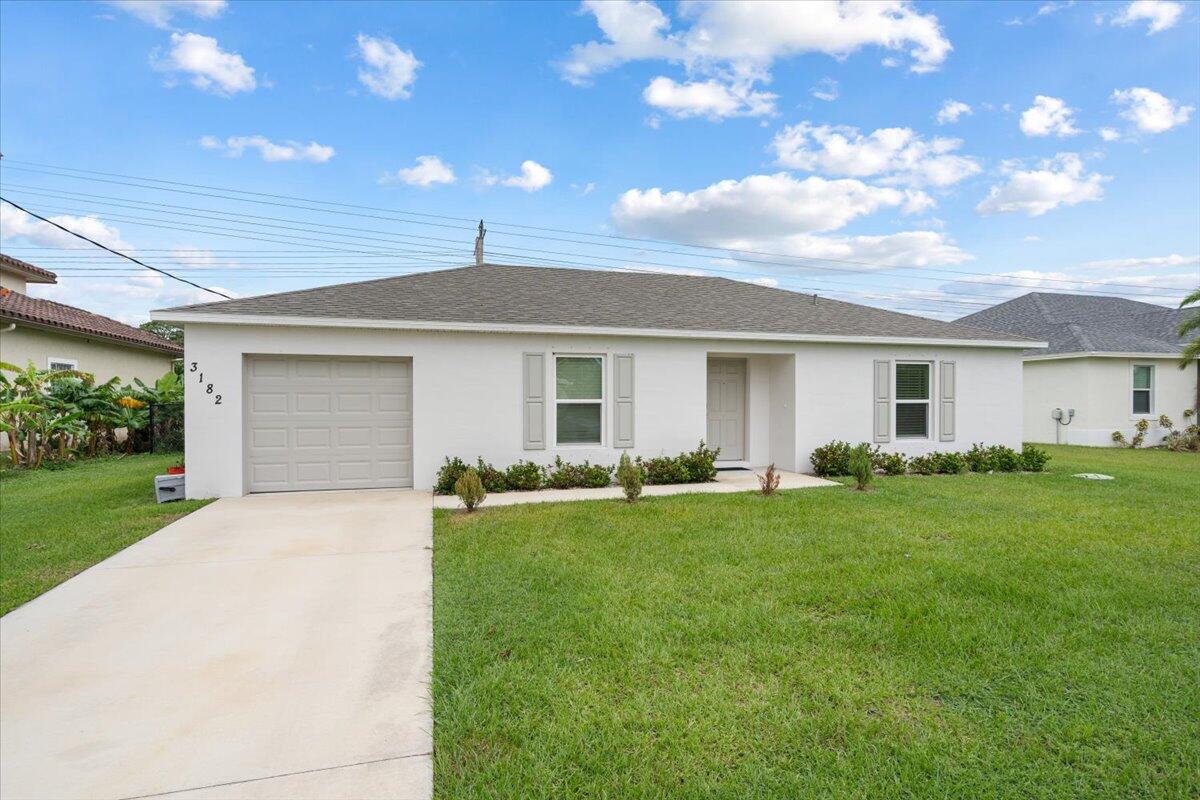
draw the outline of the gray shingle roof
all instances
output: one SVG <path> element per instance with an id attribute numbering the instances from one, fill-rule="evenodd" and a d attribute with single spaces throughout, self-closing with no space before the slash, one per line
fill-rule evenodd
<path id="1" fill-rule="evenodd" d="M 269 295 L 166 309 L 211 315 L 217 322 L 222 315 L 246 315 L 343 318 L 349 320 L 374 320 L 521 325 L 547 325 L 725 332 L 746 332 L 806 336 L 894 337 L 986 341 L 1021 340 L 1017 337 L 965 325 L 934 320 L 722 278 L 627 271 L 607 271 L 485 264 Z"/>
<path id="2" fill-rule="evenodd" d="M 1025 352 L 1030 355 L 1101 352 L 1178 354 L 1185 343 L 1177 334 L 1178 326 L 1190 311 L 1171 308 L 1115 297 L 1034 292 L 963 317 L 958 322 L 1049 341 L 1049 349 Z"/>

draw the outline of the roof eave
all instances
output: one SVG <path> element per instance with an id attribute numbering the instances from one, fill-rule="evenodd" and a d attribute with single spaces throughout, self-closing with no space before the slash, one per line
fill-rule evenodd
<path id="1" fill-rule="evenodd" d="M 478 322 L 399 320 L 216 313 L 160 309 L 150 311 L 153 320 L 186 324 L 253 325 L 296 327 L 332 327 L 426 331 L 623 336 L 650 338 L 702 339 L 845 343 L 864 343 L 1030 349 L 1047 347 L 1049 343 L 1023 339 L 966 339 L 894 336 L 844 336 L 821 334 L 778 333 L 755 331 L 729 331 L 522 324 Z"/>
<path id="2" fill-rule="evenodd" d="M 1148 352 L 1144 351 L 1134 352 L 1102 351 L 1076 351 L 1056 353 L 1031 354 L 1023 357 L 1023 361 L 1041 361 L 1086 358 L 1131 358 L 1154 359 L 1179 359 L 1182 353 L 1182 347 L 1177 352 Z"/>
<path id="3" fill-rule="evenodd" d="M 166 341 L 161 345 L 149 342 L 142 342 L 98 331 L 82 329 L 70 326 L 32 319 L 8 311 L 0 312 L 0 323 L 6 324 L 11 323 L 40 330 L 84 338 L 97 338 L 114 344 L 161 353 L 178 358 L 183 356 L 183 347 Z"/>

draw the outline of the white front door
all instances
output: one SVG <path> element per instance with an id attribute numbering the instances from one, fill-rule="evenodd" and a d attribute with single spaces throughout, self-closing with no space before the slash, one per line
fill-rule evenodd
<path id="1" fill-rule="evenodd" d="M 742 359 L 709 359 L 708 364 L 707 416 L 707 435 L 706 442 L 709 447 L 720 448 L 719 461 L 745 461 L 745 400 L 746 362 Z"/>

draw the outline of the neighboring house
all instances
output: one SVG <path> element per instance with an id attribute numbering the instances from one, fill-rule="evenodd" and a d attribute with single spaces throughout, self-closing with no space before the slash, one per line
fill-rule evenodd
<path id="1" fill-rule="evenodd" d="M 0 360 L 23 368 L 31 360 L 38 369 L 75 369 L 94 374 L 98 383 L 119 375 L 123 383 L 138 378 L 149 384 L 171 369 L 173 361 L 181 357 L 184 349 L 179 345 L 120 322 L 76 307 L 27 296 L 27 284 L 56 284 L 56 274 L 0 253 Z"/>
<path id="2" fill-rule="evenodd" d="M 1024 436 L 1027 441 L 1112 446 L 1112 432 L 1120 431 L 1130 438 L 1139 419 L 1151 421 L 1147 444 L 1156 443 L 1163 438 L 1156 419 L 1164 413 L 1180 428 L 1184 409 L 1196 409 L 1200 399 L 1200 364 L 1180 370 L 1179 361 L 1184 344 L 1176 330 L 1189 312 L 1120 298 L 1034 292 L 962 318 L 958 322 L 1045 340 L 1049 348 L 1024 352 Z M 1075 410 L 1069 425 L 1055 420 L 1056 409 L 1066 414 Z"/>
<path id="3" fill-rule="evenodd" d="M 152 312 L 153 318 L 185 325 L 186 441 L 189 497 L 236 496 L 246 492 L 400 486 L 428 489 L 445 456 L 481 457 L 502 468 L 521 459 L 616 462 L 622 454 L 653 456 L 693 449 L 701 439 L 721 449 L 720 466 L 776 465 L 783 470 L 808 470 L 811 450 L 834 439 L 871 442 L 909 454 L 968 448 L 973 441 L 1021 445 L 1021 351 L 1038 344 L 1028 339 L 720 278 L 483 264 L 474 266 Z"/>

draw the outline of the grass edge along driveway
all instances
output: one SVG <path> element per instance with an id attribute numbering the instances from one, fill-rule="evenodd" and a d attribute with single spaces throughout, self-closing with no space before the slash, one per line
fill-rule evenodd
<path id="1" fill-rule="evenodd" d="M 434 640 L 435 786 L 438 797 L 527 797 L 1195 797 L 1200 759 L 1200 677 L 1200 463 L 1193 454 L 1055 447 L 1048 474 L 885 478 L 871 494 L 838 489 L 790 492 L 768 500 L 752 494 L 657 497 L 634 506 L 607 501 L 486 509 L 474 515 L 435 513 Z M 1070 475 L 1087 470 L 1116 475 L 1116 481 L 1084 481 Z"/>
<path id="2" fill-rule="evenodd" d="M 5 470 L 0 473 L 0 616 L 38 596 L 80 572 L 209 502 L 201 499 L 157 504 L 154 497 L 153 477 L 179 462 L 179 454 L 147 454 L 87 460 L 62 469 L 30 471 Z"/>

